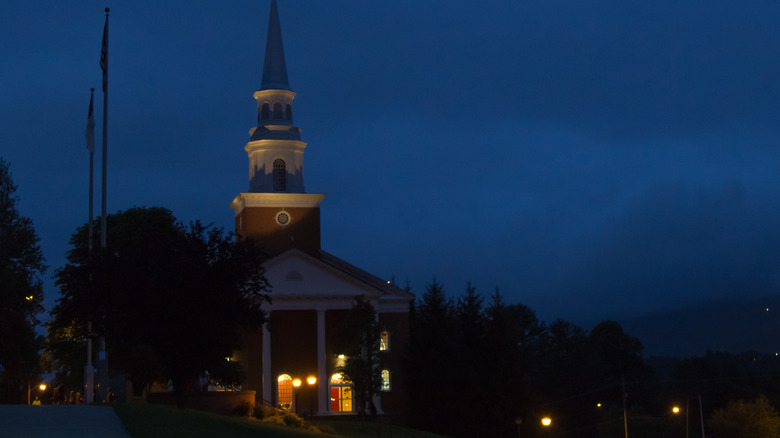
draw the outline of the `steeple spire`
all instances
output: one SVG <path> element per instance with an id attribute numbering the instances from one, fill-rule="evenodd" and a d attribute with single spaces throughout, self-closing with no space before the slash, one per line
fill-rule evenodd
<path id="1" fill-rule="evenodd" d="M 291 90 L 288 81 L 286 65 L 282 41 L 281 29 L 279 20 L 277 4 L 276 0 L 272 0 L 271 4 L 267 37 L 262 80 L 260 90 L 274 89 Z"/>

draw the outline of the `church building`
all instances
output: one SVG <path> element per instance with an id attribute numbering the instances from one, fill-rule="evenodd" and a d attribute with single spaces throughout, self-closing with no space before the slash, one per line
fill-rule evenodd
<path id="1" fill-rule="evenodd" d="M 324 416 L 354 413 L 360 410 L 352 402 L 352 386 L 337 370 L 344 360 L 343 353 L 334 349 L 332 339 L 337 328 L 360 294 L 375 307 L 381 331 L 382 391 L 373 401 L 379 413 L 400 414 L 404 409 L 405 380 L 402 359 L 409 336 L 409 308 L 413 295 L 322 250 L 321 246 L 320 210 L 325 194 L 305 192 L 303 175 L 305 143 L 293 121 L 293 100 L 296 95 L 289 85 L 276 0 L 272 0 L 271 5 L 261 86 L 254 94 L 257 104 L 257 126 L 251 129 L 249 142 L 245 146 L 249 163 L 249 190 L 237 196 L 230 205 L 235 214 L 235 229 L 239 238 L 259 238 L 270 258 L 265 262 L 266 276 L 272 287 L 272 305 L 263 305 L 271 322 L 255 335 L 250 335 L 245 349 L 233 358 L 241 363 L 248 375 L 244 389 L 257 391 L 256 400 L 296 412 Z"/>

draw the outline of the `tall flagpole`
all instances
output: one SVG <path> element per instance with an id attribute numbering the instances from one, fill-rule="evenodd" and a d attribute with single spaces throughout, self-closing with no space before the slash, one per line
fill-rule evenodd
<path id="1" fill-rule="evenodd" d="M 95 148 L 94 129 L 95 126 L 93 101 L 95 88 L 91 88 L 91 92 L 86 133 L 86 145 L 90 155 L 89 174 L 89 192 L 88 253 L 91 262 L 93 250 L 93 203 L 94 181 L 94 152 Z M 91 322 L 88 322 L 87 331 L 87 363 L 85 367 L 84 375 L 85 379 L 83 392 L 87 404 L 91 404 L 94 400 L 93 396 L 94 386 L 94 370 L 92 364 L 92 350 L 91 327 Z"/>
<path id="2" fill-rule="evenodd" d="M 102 174 L 101 239 L 101 248 L 105 257 L 107 234 L 107 206 L 106 202 L 107 184 L 107 136 L 108 118 L 107 114 L 108 102 L 108 52 L 109 8 L 105 8 L 106 15 L 102 44 L 100 60 L 100 64 L 103 74 L 103 129 L 102 134 L 103 138 L 102 153 Z M 108 369 L 105 345 L 105 337 L 102 333 L 99 342 L 98 365 L 98 382 L 96 386 L 97 391 L 98 401 L 107 401 Z M 106 288 L 105 278 L 101 287 Z M 105 289 L 102 293 L 108 293 Z"/>
<path id="3" fill-rule="evenodd" d="M 103 73 L 103 80 L 102 84 L 103 94 L 103 119 L 102 142 L 102 191 L 101 200 L 102 204 L 101 211 L 101 248 L 106 249 L 106 211 L 107 175 L 107 136 L 108 118 L 107 114 L 108 100 L 108 40 L 109 18 L 109 8 L 105 8 L 106 18 L 104 28 L 100 61 L 100 65 Z"/>

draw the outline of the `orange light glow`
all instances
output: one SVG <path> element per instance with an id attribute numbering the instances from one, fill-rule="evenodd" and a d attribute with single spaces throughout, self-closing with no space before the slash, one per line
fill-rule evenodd
<path id="1" fill-rule="evenodd" d="M 552 421 L 551 418 L 547 417 L 543 417 L 541 421 L 541 424 L 546 427 L 551 425 Z"/>
<path id="2" fill-rule="evenodd" d="M 315 384 L 317 380 L 316 377 L 312 376 L 311 376 L 307 378 L 307 381 L 309 385 L 313 385 Z"/>
<path id="3" fill-rule="evenodd" d="M 295 387 L 299 387 L 301 385 L 301 381 L 300 379 L 297 379 L 293 380 L 293 386 Z"/>

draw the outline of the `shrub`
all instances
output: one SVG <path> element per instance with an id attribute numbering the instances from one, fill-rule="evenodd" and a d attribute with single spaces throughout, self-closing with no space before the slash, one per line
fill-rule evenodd
<path id="1" fill-rule="evenodd" d="M 263 419 L 275 415 L 275 410 L 267 406 L 260 404 L 256 404 L 253 411 L 253 416 L 258 419 Z"/>
<path id="2" fill-rule="evenodd" d="M 247 402 L 241 402 L 233 408 L 232 413 L 237 416 L 245 417 L 249 417 L 253 412 L 253 407 L 251 403 Z"/>
<path id="3" fill-rule="evenodd" d="M 297 415 L 293 413 L 285 413 L 283 417 L 283 420 L 286 425 L 292 427 L 301 427 L 302 423 L 303 423 L 303 419 Z"/>
<path id="4" fill-rule="evenodd" d="M 267 417 L 262 420 L 263 423 L 272 424 L 284 427 L 286 424 L 284 420 L 281 416 L 273 415 Z"/>

